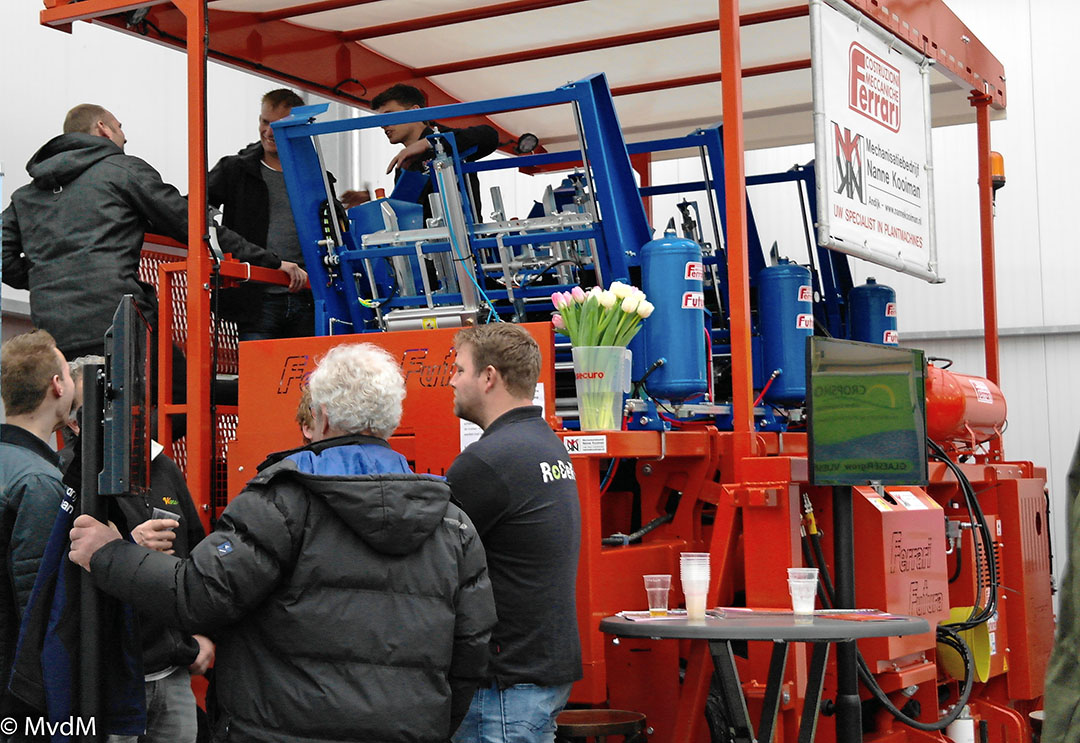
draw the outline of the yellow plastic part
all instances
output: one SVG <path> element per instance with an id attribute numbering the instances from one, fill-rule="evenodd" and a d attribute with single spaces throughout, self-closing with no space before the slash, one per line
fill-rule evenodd
<path id="1" fill-rule="evenodd" d="M 986 682 L 989 678 L 991 662 L 991 650 L 990 633 L 987 623 L 982 623 L 974 629 L 960 632 L 960 636 L 968 645 L 973 655 L 977 682 Z M 960 654 L 950 647 L 939 643 L 937 647 L 937 659 L 951 677 L 960 680 L 964 678 L 963 660 Z M 973 607 L 953 607 L 950 611 L 950 622 L 958 622 L 967 620 L 972 615 Z"/>

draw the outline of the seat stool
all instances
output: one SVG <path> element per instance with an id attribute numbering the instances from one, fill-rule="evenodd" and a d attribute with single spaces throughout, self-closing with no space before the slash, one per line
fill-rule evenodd
<path id="1" fill-rule="evenodd" d="M 1044 710 L 1036 710 L 1029 713 L 1029 721 L 1032 732 L 1032 743 L 1038 743 L 1041 739 L 1041 733 L 1044 720 Z"/>
<path id="2" fill-rule="evenodd" d="M 625 743 L 647 743 L 647 732 L 646 717 L 643 713 L 623 710 L 601 709 L 574 709 L 562 711 L 558 716 L 556 736 L 557 740 L 586 740 L 593 737 L 598 743 L 604 743 L 606 737 L 612 735 L 623 736 Z"/>

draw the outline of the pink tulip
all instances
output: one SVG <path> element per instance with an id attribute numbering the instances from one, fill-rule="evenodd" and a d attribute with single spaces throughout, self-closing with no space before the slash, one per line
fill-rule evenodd
<path id="1" fill-rule="evenodd" d="M 580 303 L 584 302 L 586 298 L 585 293 L 580 286 L 575 286 L 571 291 L 571 295 L 574 301 Z"/>
<path id="2" fill-rule="evenodd" d="M 560 314 L 553 315 L 551 320 L 554 327 L 558 329 L 565 329 L 565 324 L 563 319 Z"/>
<path id="3" fill-rule="evenodd" d="M 554 292 L 551 296 L 551 300 L 553 304 L 556 309 L 561 309 L 565 304 L 565 300 L 562 292 Z"/>

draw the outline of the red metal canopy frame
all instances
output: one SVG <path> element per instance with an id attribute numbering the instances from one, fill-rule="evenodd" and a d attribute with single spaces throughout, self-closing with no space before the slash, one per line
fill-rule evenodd
<path id="1" fill-rule="evenodd" d="M 206 139 L 206 62 L 208 58 L 300 86 L 327 97 L 355 105 L 366 105 L 369 93 L 363 79 L 380 83 L 411 82 L 425 89 L 433 106 L 457 101 L 424 76 L 606 48 L 707 31 L 709 24 L 682 25 L 574 43 L 524 49 L 517 52 L 416 69 L 391 60 L 358 42 L 395 33 L 515 14 L 589 0 L 519 0 L 341 32 L 322 31 L 289 22 L 303 15 L 372 3 L 378 0 L 324 0 L 257 14 L 208 10 L 206 0 L 45 0 L 41 23 L 67 30 L 78 20 L 98 22 L 188 51 L 189 200 L 205 205 L 207 164 Z M 753 429 L 745 182 L 742 78 L 805 67 L 809 60 L 742 70 L 740 27 L 797 17 L 807 12 L 805 6 L 791 6 L 740 17 L 738 0 L 717 0 L 722 72 L 621 86 L 612 91 L 620 96 L 720 80 L 722 88 L 728 227 L 733 360 L 734 460 L 736 482 L 749 484 Z M 937 62 L 955 80 L 971 88 L 977 119 L 987 377 L 998 383 L 996 300 L 993 264 L 993 236 L 989 125 L 990 108 L 1003 109 L 1006 101 L 1004 67 L 941 0 L 845 0 L 855 8 Z M 187 426 L 189 431 L 210 431 L 210 276 L 205 208 L 189 210 Z M 209 493 L 213 452 L 209 437 L 195 435 L 189 443 L 187 477 L 193 493 Z M 129 26 L 124 13 L 146 8 L 146 18 Z M 961 39 L 961 48 L 946 48 L 942 39 Z M 996 442 L 991 457 L 1001 457 L 1000 445 Z"/>

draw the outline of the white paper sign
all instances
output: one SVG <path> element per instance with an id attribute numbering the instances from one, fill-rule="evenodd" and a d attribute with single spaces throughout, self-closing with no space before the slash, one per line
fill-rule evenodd
<path id="1" fill-rule="evenodd" d="M 928 506 L 910 491 L 890 491 L 890 495 L 908 510 L 927 510 Z"/>
<path id="2" fill-rule="evenodd" d="M 603 454 L 607 453 L 607 435 L 578 435 L 576 436 L 567 436 L 563 437 L 563 442 L 569 454 Z"/>
<path id="3" fill-rule="evenodd" d="M 812 53 L 819 244 L 931 281 L 938 281 L 934 228 L 932 162 L 930 143 L 929 73 L 918 53 L 873 23 L 855 23 L 852 7 L 839 0 L 841 10 L 831 5 L 835 0 L 811 0 Z"/>

